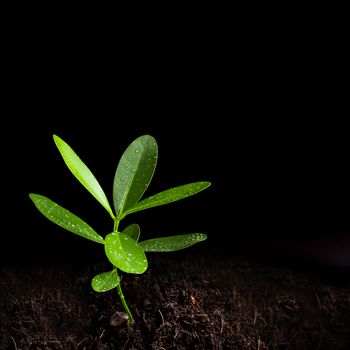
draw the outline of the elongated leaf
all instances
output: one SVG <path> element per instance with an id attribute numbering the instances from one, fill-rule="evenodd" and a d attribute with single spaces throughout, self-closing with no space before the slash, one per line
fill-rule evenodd
<path id="1" fill-rule="evenodd" d="M 139 202 L 127 210 L 125 211 L 124 215 L 147 209 L 177 201 L 190 196 L 194 195 L 210 186 L 210 182 L 196 182 L 188 184 L 169 189 L 149 197 Z"/>
<path id="2" fill-rule="evenodd" d="M 190 233 L 192 234 L 187 234 L 171 236 L 167 237 L 156 238 L 143 241 L 139 243 L 141 245 L 145 252 L 170 252 L 184 249 L 202 241 L 203 241 L 208 237 L 204 234 L 200 233 Z"/>
<path id="3" fill-rule="evenodd" d="M 123 154 L 118 165 L 114 179 L 113 190 L 113 198 L 116 214 L 120 216 L 123 212 L 138 202 L 147 188 L 153 176 L 157 161 L 158 153 L 157 143 L 153 137 L 148 135 L 143 135 L 132 142 Z"/>
<path id="4" fill-rule="evenodd" d="M 60 138 L 55 135 L 53 137 L 56 145 L 63 158 L 64 161 L 69 169 L 72 173 L 79 181 L 97 200 L 108 212 L 114 219 L 114 215 L 107 198 L 105 194 L 100 185 L 92 173 L 68 144 Z"/>
<path id="5" fill-rule="evenodd" d="M 111 233 L 106 236 L 105 241 L 105 252 L 110 262 L 115 266 L 121 270 L 128 273 L 141 274 L 145 272 L 148 266 L 148 262 L 143 249 L 137 242 L 127 235 L 120 233 Z"/>
<path id="6" fill-rule="evenodd" d="M 117 269 L 113 269 L 112 271 L 100 273 L 93 278 L 91 282 L 92 288 L 97 292 L 105 292 L 112 289 L 116 287 L 120 284 L 120 278 L 118 274 Z"/>
<path id="7" fill-rule="evenodd" d="M 30 193 L 30 198 L 34 203 L 38 210 L 47 218 L 56 224 L 69 231 L 90 240 L 94 241 L 98 243 L 104 244 L 104 241 L 102 237 L 86 223 L 78 217 L 66 209 L 62 207 L 48 198 L 44 196 L 38 194 Z"/>
<path id="8" fill-rule="evenodd" d="M 137 242 L 138 242 L 140 235 L 140 228 L 138 224 L 132 224 L 125 228 L 121 233 L 129 236 Z"/>

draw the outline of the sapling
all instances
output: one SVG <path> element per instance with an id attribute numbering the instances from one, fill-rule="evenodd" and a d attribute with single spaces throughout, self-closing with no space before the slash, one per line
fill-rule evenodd
<path id="1" fill-rule="evenodd" d="M 206 239 L 206 235 L 202 233 L 191 233 L 151 239 L 140 241 L 140 228 L 138 224 L 132 224 L 121 230 L 120 223 L 126 216 L 137 212 L 173 202 L 194 195 L 210 186 L 210 182 L 195 182 L 169 189 L 141 200 L 153 176 L 158 156 L 158 146 L 153 136 L 145 135 L 139 137 L 130 144 L 123 154 L 116 169 L 113 186 L 113 200 L 114 212 L 100 185 L 92 173 L 68 144 L 54 134 L 54 141 L 64 161 L 69 169 L 80 182 L 108 212 L 113 221 L 113 229 L 104 238 L 82 219 L 45 196 L 33 193 L 29 195 L 37 208 L 46 218 L 65 229 L 82 237 L 103 245 L 107 258 L 112 265 L 111 270 L 97 274 L 91 281 L 92 288 L 97 292 L 104 292 L 117 288 L 120 299 L 128 318 L 128 325 L 134 324 L 133 317 L 124 297 L 120 282 L 119 270 L 126 273 L 141 274 L 147 270 L 148 264 L 145 253 L 152 252 L 168 252 L 180 250 L 191 246 Z"/>

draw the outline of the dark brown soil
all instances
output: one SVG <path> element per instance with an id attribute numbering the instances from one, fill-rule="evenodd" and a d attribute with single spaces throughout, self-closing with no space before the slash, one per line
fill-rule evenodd
<path id="1" fill-rule="evenodd" d="M 125 349 L 294 349 L 350 349 L 350 281 L 349 270 L 333 270 L 315 269 L 245 259 L 174 254 L 150 256 L 149 270 L 143 275 L 123 275 L 123 287 L 125 295 L 136 321 L 134 327 L 114 326 L 118 321 L 118 312 L 123 311 L 116 290 L 101 294 L 94 293 L 90 287 L 90 277 L 106 268 L 101 264 L 86 266 L 11 266 L 3 267 L 0 272 L 0 349 L 96 349 L 100 350 Z"/>

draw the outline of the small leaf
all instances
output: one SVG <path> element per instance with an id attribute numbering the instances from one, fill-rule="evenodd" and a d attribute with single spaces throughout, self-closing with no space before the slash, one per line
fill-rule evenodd
<path id="1" fill-rule="evenodd" d="M 211 182 L 195 182 L 188 184 L 169 189 L 149 197 L 139 202 L 124 212 L 124 216 L 125 215 L 147 209 L 177 201 L 193 195 L 209 187 Z"/>
<path id="2" fill-rule="evenodd" d="M 143 249 L 137 242 L 127 235 L 120 233 L 111 233 L 106 236 L 105 241 L 105 252 L 110 262 L 115 266 L 121 270 L 128 273 L 140 274 L 144 273 L 147 269 L 148 265 L 147 259 Z"/>
<path id="3" fill-rule="evenodd" d="M 91 282 L 92 288 L 97 292 L 105 292 L 110 290 L 116 287 L 120 284 L 120 278 L 118 274 L 117 269 L 113 269 L 112 271 L 100 273 L 93 278 Z"/>
<path id="4" fill-rule="evenodd" d="M 140 228 L 138 224 L 132 224 L 125 228 L 121 233 L 129 236 L 137 242 L 138 242 L 140 235 Z"/>
<path id="5" fill-rule="evenodd" d="M 64 160 L 67 166 L 72 173 L 79 181 L 97 200 L 104 208 L 108 211 L 112 218 L 114 218 L 114 215 L 107 198 L 104 192 L 95 177 L 85 164 L 81 160 L 78 156 L 68 144 L 60 138 L 55 135 L 53 137 L 56 145 Z"/>
<path id="6" fill-rule="evenodd" d="M 170 252 L 184 249 L 202 241 L 203 241 L 208 237 L 204 234 L 200 233 L 192 233 L 190 234 L 178 235 L 166 237 L 156 238 L 143 241 L 139 243 L 143 248 L 145 252 Z"/>
<path id="7" fill-rule="evenodd" d="M 44 196 L 38 194 L 30 193 L 30 198 L 34 203 L 38 210 L 47 218 L 56 224 L 67 230 L 83 237 L 90 240 L 94 241 L 98 243 L 104 244 L 104 241 L 102 237 L 86 223 L 78 217 L 66 209 L 62 207 L 48 198 Z"/>
<path id="8" fill-rule="evenodd" d="M 120 216 L 126 210 L 138 202 L 146 190 L 153 176 L 157 161 L 158 153 L 157 143 L 153 137 L 148 135 L 143 135 L 132 142 L 123 154 L 118 165 L 114 179 L 113 190 L 113 197 L 115 212 Z"/>

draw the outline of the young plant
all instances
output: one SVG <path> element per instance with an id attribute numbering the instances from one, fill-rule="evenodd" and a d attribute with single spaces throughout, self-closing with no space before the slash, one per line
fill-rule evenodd
<path id="1" fill-rule="evenodd" d="M 136 224 L 132 224 L 120 231 L 119 224 L 126 216 L 139 211 L 170 203 L 198 193 L 210 186 L 210 182 L 196 182 L 169 189 L 141 200 L 153 176 L 158 156 L 158 149 L 156 141 L 152 136 L 146 135 L 140 137 L 133 141 L 122 155 L 116 170 L 113 186 L 113 210 L 103 190 L 94 176 L 69 145 L 60 138 L 54 134 L 54 141 L 64 161 L 69 169 L 80 182 L 108 212 L 113 221 L 113 230 L 103 238 L 90 226 L 76 215 L 44 196 L 32 193 L 29 196 L 39 211 L 48 219 L 67 230 L 104 246 L 105 253 L 112 266 L 111 270 L 97 275 L 91 281 L 92 288 L 97 292 L 105 292 L 117 287 L 122 304 L 128 316 L 128 325 L 133 324 L 133 317 L 125 300 L 120 283 L 119 270 L 127 273 L 142 274 L 147 270 L 148 264 L 145 253 L 152 252 L 169 252 L 183 249 L 206 239 L 206 235 L 201 233 L 193 233 L 150 239 L 139 242 L 140 234 L 140 227 Z"/>

